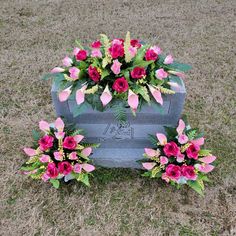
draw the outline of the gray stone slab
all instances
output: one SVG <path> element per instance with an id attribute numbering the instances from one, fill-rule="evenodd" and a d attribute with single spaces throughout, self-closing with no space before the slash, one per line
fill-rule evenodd
<path id="1" fill-rule="evenodd" d="M 60 102 L 58 99 L 58 90 L 54 83 L 51 92 L 53 102 L 57 116 L 65 117 L 68 121 L 74 123 L 78 127 L 84 129 L 86 134 L 86 138 L 88 142 L 95 142 L 101 144 L 100 148 L 94 150 L 92 157 L 91 157 L 96 165 L 100 165 L 106 167 L 137 168 L 141 168 L 141 165 L 136 162 L 143 158 L 144 148 L 152 146 L 147 138 L 148 134 L 154 134 L 157 132 L 164 132 L 164 126 L 176 126 L 178 119 L 179 121 L 184 104 L 186 92 L 184 84 L 184 82 L 178 89 L 171 88 L 177 92 L 172 95 L 163 95 L 164 105 L 163 103 L 164 110 L 163 114 L 157 113 L 153 107 L 147 105 L 143 106 L 142 111 L 137 113 L 136 118 L 132 115 L 129 108 L 127 108 L 127 120 L 126 124 L 122 125 L 114 119 L 114 116 L 111 110 L 103 112 L 96 111 L 91 108 L 89 108 L 82 114 L 74 118 L 72 111 L 76 105 L 75 101 L 69 100 L 65 102 Z"/>

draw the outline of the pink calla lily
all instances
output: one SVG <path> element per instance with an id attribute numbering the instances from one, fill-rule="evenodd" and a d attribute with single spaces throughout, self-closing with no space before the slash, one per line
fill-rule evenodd
<path id="1" fill-rule="evenodd" d="M 212 155 L 208 156 L 206 156 L 202 158 L 199 158 L 198 160 L 204 163 L 209 164 L 215 161 L 216 159 L 216 157 Z"/>
<path id="2" fill-rule="evenodd" d="M 85 156 L 89 156 L 92 152 L 92 148 L 90 147 L 86 147 L 88 148 L 84 148 L 81 152 L 81 154 Z"/>
<path id="3" fill-rule="evenodd" d="M 43 120 L 39 122 L 39 126 L 40 130 L 45 131 L 43 132 L 47 132 L 50 131 L 50 127 L 49 123 Z"/>
<path id="4" fill-rule="evenodd" d="M 57 132 L 62 132 L 64 129 L 65 125 L 63 121 L 60 117 L 58 117 L 55 122 L 54 124 L 55 128 L 59 131 Z"/>
<path id="5" fill-rule="evenodd" d="M 184 144 L 188 142 L 188 140 L 189 140 L 187 135 L 183 134 L 181 134 L 180 136 L 179 134 L 178 141 L 180 144 Z"/>
<path id="6" fill-rule="evenodd" d="M 102 54 L 99 48 L 93 48 L 91 53 L 91 57 L 97 58 L 101 58 L 102 56 Z"/>
<path id="7" fill-rule="evenodd" d="M 35 149 L 29 148 L 25 148 L 23 149 L 26 154 L 31 157 L 37 155 L 37 153 Z"/>
<path id="8" fill-rule="evenodd" d="M 76 47 L 73 49 L 73 55 L 76 56 L 80 50 L 80 48 Z"/>
<path id="9" fill-rule="evenodd" d="M 80 143 L 83 138 L 84 140 L 84 136 L 82 135 L 75 135 L 74 138 L 77 143 Z"/>
<path id="10" fill-rule="evenodd" d="M 52 69 L 51 72 L 52 73 L 60 73 L 65 71 L 66 70 L 60 67 L 56 67 Z"/>
<path id="11" fill-rule="evenodd" d="M 67 56 L 62 60 L 64 61 L 62 61 L 64 66 L 69 67 L 71 66 L 73 62 L 72 59 Z"/>
<path id="12" fill-rule="evenodd" d="M 204 137 L 201 137 L 201 138 L 193 140 L 190 141 L 195 145 L 202 146 L 204 143 Z"/>
<path id="13" fill-rule="evenodd" d="M 160 156 L 160 164 L 163 165 L 164 165 L 168 163 L 168 158 L 164 156 Z"/>
<path id="14" fill-rule="evenodd" d="M 200 172 L 207 173 L 211 172 L 215 167 L 213 165 L 207 164 L 203 164 L 201 165 L 197 164 L 197 166 L 196 164 L 197 168 Z"/>
<path id="15" fill-rule="evenodd" d="M 130 46 L 128 49 L 130 54 L 132 58 L 137 54 L 137 48 L 135 47 Z"/>
<path id="16" fill-rule="evenodd" d="M 78 158 L 77 153 L 75 152 L 73 152 L 69 154 L 69 159 L 72 160 L 77 160 Z"/>
<path id="17" fill-rule="evenodd" d="M 58 95 L 59 99 L 60 102 L 64 102 L 67 101 L 72 91 L 71 92 L 71 87 L 73 86 L 71 86 L 67 88 L 61 91 L 60 91 Z"/>
<path id="18" fill-rule="evenodd" d="M 155 74 L 156 78 L 160 79 L 160 80 L 164 79 L 168 77 L 168 73 L 165 71 L 163 71 L 165 70 L 161 68 L 161 69 L 156 70 Z"/>
<path id="19" fill-rule="evenodd" d="M 138 95 L 137 95 L 130 89 L 129 88 L 128 99 L 128 104 L 134 112 L 136 111 L 139 103 L 139 100 Z"/>
<path id="20" fill-rule="evenodd" d="M 173 59 L 172 55 L 167 55 L 164 61 L 164 64 L 172 64 L 173 63 Z"/>
<path id="21" fill-rule="evenodd" d="M 159 154 L 156 150 L 149 148 L 145 148 L 145 150 L 144 148 L 145 152 L 148 157 L 154 157 L 158 155 L 156 154 Z"/>
<path id="22" fill-rule="evenodd" d="M 152 168 L 157 165 L 156 164 L 155 162 L 144 162 L 146 163 L 142 163 L 143 168 L 147 169 L 148 170 L 154 169 Z"/>
<path id="23" fill-rule="evenodd" d="M 112 99 L 112 95 L 109 89 L 108 85 L 107 85 L 104 90 L 101 96 L 100 97 L 101 103 L 102 101 L 103 106 L 106 106 Z"/>
<path id="24" fill-rule="evenodd" d="M 165 146 L 163 145 L 167 144 L 167 138 L 164 134 L 160 133 L 156 133 L 156 136 L 160 144 L 160 145 Z"/>
<path id="25" fill-rule="evenodd" d="M 39 158 L 40 162 L 44 163 L 48 163 L 50 160 L 51 159 L 49 155 L 46 155 L 44 154 Z"/>
<path id="26" fill-rule="evenodd" d="M 77 173 L 81 173 L 82 171 L 82 164 L 80 164 L 76 163 L 73 168 L 74 172 Z"/>
<path id="27" fill-rule="evenodd" d="M 183 133 L 183 132 L 186 126 L 183 120 L 181 119 L 180 118 L 178 125 L 178 126 L 176 130 L 179 136 L 180 135 Z"/>
<path id="28" fill-rule="evenodd" d="M 120 73 L 120 68 L 122 64 L 122 63 L 119 62 L 117 58 L 116 60 L 113 61 L 113 65 L 111 67 L 112 72 L 117 75 L 118 74 Z"/>
<path id="29" fill-rule="evenodd" d="M 87 85 L 84 85 L 82 88 L 77 90 L 76 93 L 76 101 L 78 105 L 82 104 L 85 100 L 85 91 L 87 87 Z"/>
<path id="30" fill-rule="evenodd" d="M 150 85 L 149 84 L 149 89 L 152 95 L 156 101 L 158 103 L 162 105 L 163 105 L 163 100 L 161 94 L 161 92 L 157 89 L 156 89 Z"/>
<path id="31" fill-rule="evenodd" d="M 93 165 L 85 163 L 86 164 L 82 164 L 82 168 L 87 172 L 89 172 L 87 173 L 91 172 L 95 170 L 95 167 Z"/>

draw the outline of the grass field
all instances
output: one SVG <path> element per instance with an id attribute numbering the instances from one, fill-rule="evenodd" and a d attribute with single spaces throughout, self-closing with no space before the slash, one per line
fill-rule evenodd
<path id="1" fill-rule="evenodd" d="M 236 1 L 232 0 L 175 0 L 94 0 L 68 1 L 56 0 L 0 0 L 0 136 L 0 168 L 1 172 L 0 191 L 0 235 L 6 236 L 17 235 L 74 235 L 91 236 L 121 235 L 236 235 L 236 195 L 235 172 L 236 128 L 235 69 L 236 61 L 235 57 L 236 23 L 235 13 Z M 166 53 L 170 52 L 181 61 L 192 64 L 193 68 L 185 82 L 188 92 L 185 109 L 193 126 L 197 126 L 206 132 L 207 147 L 212 149 L 218 157 L 216 170 L 210 176 L 212 182 L 207 185 L 204 199 L 188 188 L 177 190 L 158 181 L 145 179 L 139 176 L 139 171 L 123 170 L 98 170 L 93 181 L 90 189 L 76 183 L 63 186 L 59 191 L 40 181 L 34 181 L 18 174 L 18 170 L 25 158 L 21 150 L 25 146 L 30 146 L 32 142 L 31 130 L 37 128 L 39 119 L 54 120 L 55 116 L 50 96 L 50 82 L 44 82 L 38 79 L 56 65 L 60 65 L 60 61 L 74 45 L 74 40 L 80 38 L 85 45 L 97 38 L 100 33 L 105 33 L 111 37 L 123 37 L 128 29 L 133 36 L 152 43 L 158 43 Z"/>

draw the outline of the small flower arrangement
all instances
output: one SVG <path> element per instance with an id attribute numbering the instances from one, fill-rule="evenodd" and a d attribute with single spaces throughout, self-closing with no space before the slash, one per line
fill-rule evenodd
<path id="1" fill-rule="evenodd" d="M 39 121 L 39 129 L 45 133 L 41 138 L 40 133 L 35 131 L 33 132 L 36 143 L 34 148 L 24 148 L 24 151 L 30 158 L 21 168 L 24 174 L 28 175 L 34 179 L 41 179 L 46 182 L 50 182 L 55 188 L 58 188 L 62 179 L 66 182 L 72 179 L 82 182 L 89 187 L 89 177 L 95 168 L 92 164 L 90 164 L 91 161 L 89 157 L 92 152 L 92 147 L 98 147 L 98 144 L 88 144 L 83 142 L 84 136 L 81 134 L 82 130 L 78 130 L 66 128 L 62 118 L 57 118 L 54 124 L 50 124 L 45 121 Z"/>
<path id="2" fill-rule="evenodd" d="M 177 128 L 166 127 L 167 136 L 161 133 L 157 133 L 156 136 L 149 135 L 154 146 L 154 148 L 145 148 L 144 161 L 142 164 L 147 171 L 142 175 L 153 178 L 157 177 L 161 178 L 168 183 L 175 185 L 179 188 L 181 185 L 186 184 L 203 196 L 204 185 L 204 181 L 209 181 L 206 174 L 212 171 L 215 167 L 211 163 L 215 161 L 216 157 L 212 155 L 210 150 L 203 149 L 204 141 L 203 133 L 197 134 L 198 130 L 190 128 L 182 119 L 180 119 Z"/>
<path id="3" fill-rule="evenodd" d="M 129 106 L 134 114 L 145 103 L 151 104 L 159 110 L 160 110 L 163 103 L 163 94 L 175 94 L 173 87 L 178 87 L 181 82 L 181 78 L 185 78 L 185 72 L 192 68 L 188 65 L 179 63 L 173 60 L 171 55 L 164 56 L 161 49 L 157 46 L 152 46 L 144 43 L 139 40 L 130 38 L 130 33 L 128 32 L 125 39 L 116 38 L 111 40 L 105 35 L 101 33 L 101 39 L 93 42 L 90 47 L 84 47 L 77 41 L 78 47 L 74 48 L 72 58 L 66 56 L 63 60 L 64 67 L 55 67 L 50 73 L 43 78 L 47 79 L 54 76 L 54 82 L 60 89 L 58 96 L 61 102 L 71 99 L 76 100 L 78 107 L 74 111 L 74 115 L 76 116 L 83 112 L 84 108 L 88 105 L 99 111 L 103 111 L 108 108 L 114 108 L 116 116 L 116 109 L 123 108 Z"/>

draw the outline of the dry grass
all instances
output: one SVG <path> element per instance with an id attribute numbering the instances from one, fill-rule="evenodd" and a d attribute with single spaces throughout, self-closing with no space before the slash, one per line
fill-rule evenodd
<path id="1" fill-rule="evenodd" d="M 235 168 L 236 131 L 235 116 L 235 30 L 236 20 L 234 16 L 236 4 L 235 0 L 203 0 L 197 1 L 179 0 L 175 1 L 167 0 L 99 0 L 68 1 L 58 0 L 0 0 L 0 51 L 1 59 L 0 98 L 1 182 L 0 235 L 154 235 L 236 235 Z M 219 158 L 216 170 L 211 176 L 213 183 L 208 184 L 205 198 L 200 197 L 192 191 L 185 188 L 178 191 L 161 183 L 140 178 L 138 172 L 127 170 L 105 170 L 105 176 L 101 171 L 96 174 L 90 190 L 78 184 L 64 185 L 60 192 L 41 182 L 36 182 L 16 174 L 18 169 L 24 158 L 20 151 L 23 146 L 31 144 L 31 129 L 36 127 L 41 118 L 51 120 L 55 118 L 51 102 L 49 85 L 39 80 L 40 76 L 56 65 L 65 54 L 67 49 L 73 46 L 74 39 L 79 38 L 86 44 L 103 32 L 111 36 L 123 36 L 128 29 L 132 35 L 154 43 L 158 42 L 165 52 L 171 52 L 182 61 L 194 65 L 186 84 L 188 92 L 185 112 L 190 114 L 190 121 L 206 131 L 208 140 L 207 145 L 213 149 Z"/>

